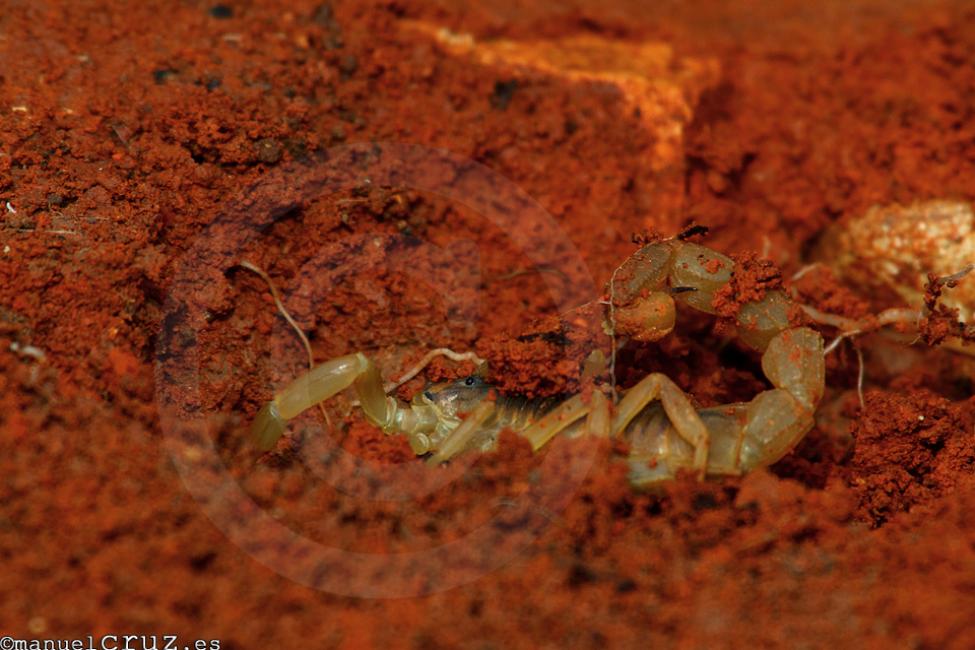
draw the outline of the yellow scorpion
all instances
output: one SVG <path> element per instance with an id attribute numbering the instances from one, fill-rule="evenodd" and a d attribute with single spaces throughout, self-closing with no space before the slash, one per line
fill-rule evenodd
<path id="1" fill-rule="evenodd" d="M 761 366 L 772 387 L 749 401 L 696 410 L 688 396 L 664 374 L 651 373 L 624 394 L 615 404 L 600 390 L 567 398 L 530 399 L 500 394 L 478 374 L 426 389 L 408 405 L 387 394 L 378 367 L 362 352 L 335 358 L 312 368 L 274 396 L 258 413 L 251 431 L 260 448 L 270 449 L 282 435 L 290 419 L 352 386 L 367 419 L 388 434 L 405 434 L 415 454 L 428 455 L 432 463 L 444 462 L 468 448 L 490 449 L 503 428 L 521 433 L 537 451 L 558 434 L 621 437 L 629 444 L 632 483 L 643 486 L 671 479 L 681 470 L 691 470 L 700 477 L 737 475 L 773 463 L 787 453 L 813 427 L 814 413 L 825 387 L 824 341 L 820 333 L 807 327 L 790 325 L 791 300 L 783 291 L 769 291 L 762 299 L 742 305 L 736 320 L 741 339 L 762 354 Z M 604 327 L 638 340 L 653 342 L 674 329 L 677 302 L 713 315 L 715 294 L 729 283 L 736 266 L 732 259 L 680 236 L 644 245 L 613 273 Z"/>

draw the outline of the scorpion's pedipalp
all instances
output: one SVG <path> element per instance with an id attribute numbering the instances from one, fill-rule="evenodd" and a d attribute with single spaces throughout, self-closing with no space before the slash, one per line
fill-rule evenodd
<path id="1" fill-rule="evenodd" d="M 352 354 L 330 360 L 316 366 L 309 371 L 301 375 L 274 397 L 281 415 L 285 420 L 292 419 L 308 408 L 331 397 L 352 385 L 359 375 L 370 365 L 367 358 L 360 354 Z"/>
<path id="2" fill-rule="evenodd" d="M 354 384 L 364 411 L 369 419 L 380 426 L 388 426 L 389 420 L 388 401 L 384 392 L 381 376 L 373 363 L 363 354 L 357 353 L 336 358 L 318 365 L 297 378 L 261 409 L 252 426 L 251 433 L 259 448 L 269 450 L 282 435 L 288 421 L 307 409 L 333 396 Z"/>
<path id="3" fill-rule="evenodd" d="M 383 379 L 378 369 L 372 361 L 360 354 L 365 361 L 364 366 L 355 378 L 354 385 L 362 408 L 368 419 L 381 428 L 386 429 L 390 424 L 390 417 L 389 400 L 384 389 Z"/>
<path id="4" fill-rule="evenodd" d="M 361 354 L 340 357 L 319 365 L 300 376 L 279 393 L 261 409 L 252 426 L 251 433 L 258 447 L 263 450 L 271 449 L 283 433 L 287 422 L 308 408 L 330 397 L 351 385 L 362 371 L 368 360 Z"/>
<path id="5" fill-rule="evenodd" d="M 287 423 L 279 414 L 276 402 L 272 400 L 265 404 L 258 413 L 251 427 L 251 436 L 258 448 L 263 451 L 271 450 L 277 441 L 283 434 Z"/>

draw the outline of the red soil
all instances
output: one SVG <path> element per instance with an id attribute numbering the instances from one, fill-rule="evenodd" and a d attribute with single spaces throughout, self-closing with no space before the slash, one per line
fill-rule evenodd
<path id="1" fill-rule="evenodd" d="M 233 2 L 228 14 L 203 3 L 7 2 L 0 15 L 0 554 L 0 634 L 43 638 L 105 634 L 171 634 L 222 641 L 222 647 L 683 646 L 838 646 L 972 647 L 975 643 L 975 408 L 970 367 L 963 358 L 868 337 L 865 407 L 856 402 L 856 356 L 844 346 L 827 360 L 828 393 L 818 427 L 772 470 L 704 485 L 685 477 L 655 494 L 633 492 L 607 444 L 563 440 L 536 456 L 518 436 L 504 435 L 499 451 L 434 470 L 415 460 L 403 438 L 383 436 L 340 399 L 330 412 L 339 434 L 325 435 L 316 410 L 298 419 L 275 451 L 262 457 L 247 445 L 246 428 L 257 407 L 304 366 L 303 353 L 257 278 L 233 265 L 248 258 L 273 276 L 320 360 L 361 349 L 395 373 L 435 346 L 479 350 L 502 385 L 545 393 L 573 387 L 586 337 L 573 334 L 567 308 L 591 299 L 633 247 L 632 236 L 698 223 L 712 228 L 705 244 L 753 265 L 756 283 L 769 276 L 753 255 L 764 252 L 790 277 L 825 226 L 878 204 L 944 197 L 975 200 L 975 13 L 964 3 L 804 2 L 446 2 Z M 669 178 L 646 164 L 654 137 L 609 87 L 538 75 L 518 80 L 445 53 L 401 22 L 421 19 L 481 38 L 530 39 L 579 34 L 668 43 L 679 57 L 717 60 L 721 75 L 696 101 L 679 169 Z M 664 371 L 703 405 L 746 399 L 765 386 L 757 360 L 710 318 L 689 315 L 671 338 L 621 354 L 618 376 L 627 385 L 649 371 Z M 829 276 L 796 287 L 818 307 L 856 317 L 881 306 Z M 411 143 L 450 151 L 446 157 L 400 148 L 406 167 L 389 170 L 368 159 L 372 142 Z M 425 383 L 472 370 L 439 362 L 399 391 L 406 398 Z"/>

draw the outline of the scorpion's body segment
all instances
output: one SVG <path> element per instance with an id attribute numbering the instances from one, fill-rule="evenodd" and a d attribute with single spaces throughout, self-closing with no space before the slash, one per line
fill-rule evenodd
<path id="1" fill-rule="evenodd" d="M 758 421 L 753 432 L 748 430 L 749 412 L 769 407 L 750 403 L 737 403 L 698 410 L 697 413 L 708 432 L 710 442 L 706 474 L 713 477 L 736 475 L 774 462 L 791 449 L 811 425 L 812 410 L 781 404 L 789 399 L 772 391 L 761 393 L 761 400 L 777 400 L 772 409 L 793 415 L 795 419 L 785 422 L 766 422 L 767 429 Z M 638 484 L 654 483 L 673 478 L 680 469 L 694 469 L 695 448 L 676 431 L 662 405 L 654 403 L 641 409 L 618 434 L 627 444 L 630 450 L 631 481 Z M 560 398 L 527 399 L 521 396 L 497 394 L 492 415 L 478 427 L 476 438 L 467 447 L 483 450 L 491 449 L 502 429 L 523 433 L 562 403 Z M 493 389 L 476 375 L 425 391 L 427 396 L 435 401 L 443 394 L 463 394 L 473 404 L 489 398 Z M 580 417 L 559 430 L 560 435 L 573 437 L 588 434 L 587 420 Z M 779 431 L 773 440 L 762 436 L 762 431 Z"/>
<path id="2" fill-rule="evenodd" d="M 409 406 L 384 393 L 381 377 L 372 362 L 360 352 L 320 364 L 287 387 L 259 412 L 253 430 L 261 447 L 268 448 L 280 437 L 289 418 L 354 384 L 366 417 L 387 432 L 405 434 L 416 454 L 430 454 L 431 463 L 442 462 L 469 448 L 488 449 L 504 427 L 522 433 L 537 450 L 557 434 L 583 434 L 624 437 L 629 444 L 632 482 L 643 485 L 673 478 L 678 470 L 687 468 L 702 476 L 736 475 L 776 461 L 791 449 L 813 425 L 813 413 L 825 390 L 823 340 L 818 331 L 790 325 L 791 300 L 781 291 L 769 291 L 761 300 L 743 305 L 736 319 L 740 338 L 762 354 L 762 367 L 772 387 L 748 402 L 695 410 L 689 399 L 666 375 L 651 373 L 612 406 L 601 390 L 592 391 L 589 401 L 578 395 L 562 400 L 531 401 L 500 394 L 476 375 L 420 393 Z M 615 273 L 610 284 L 605 326 L 618 336 L 647 341 L 660 339 L 672 330 L 675 322 L 675 301 L 712 314 L 715 294 L 729 282 L 735 265 L 731 259 L 705 247 L 676 238 L 648 244 L 632 255 Z"/>

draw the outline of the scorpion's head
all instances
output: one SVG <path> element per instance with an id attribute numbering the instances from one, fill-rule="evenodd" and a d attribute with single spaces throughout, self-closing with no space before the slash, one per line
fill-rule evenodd
<path id="1" fill-rule="evenodd" d="M 474 374 L 454 381 L 430 386 L 422 394 L 421 398 L 423 402 L 433 407 L 442 416 L 454 418 L 470 412 L 482 401 L 488 396 L 493 387 L 479 374 Z"/>

